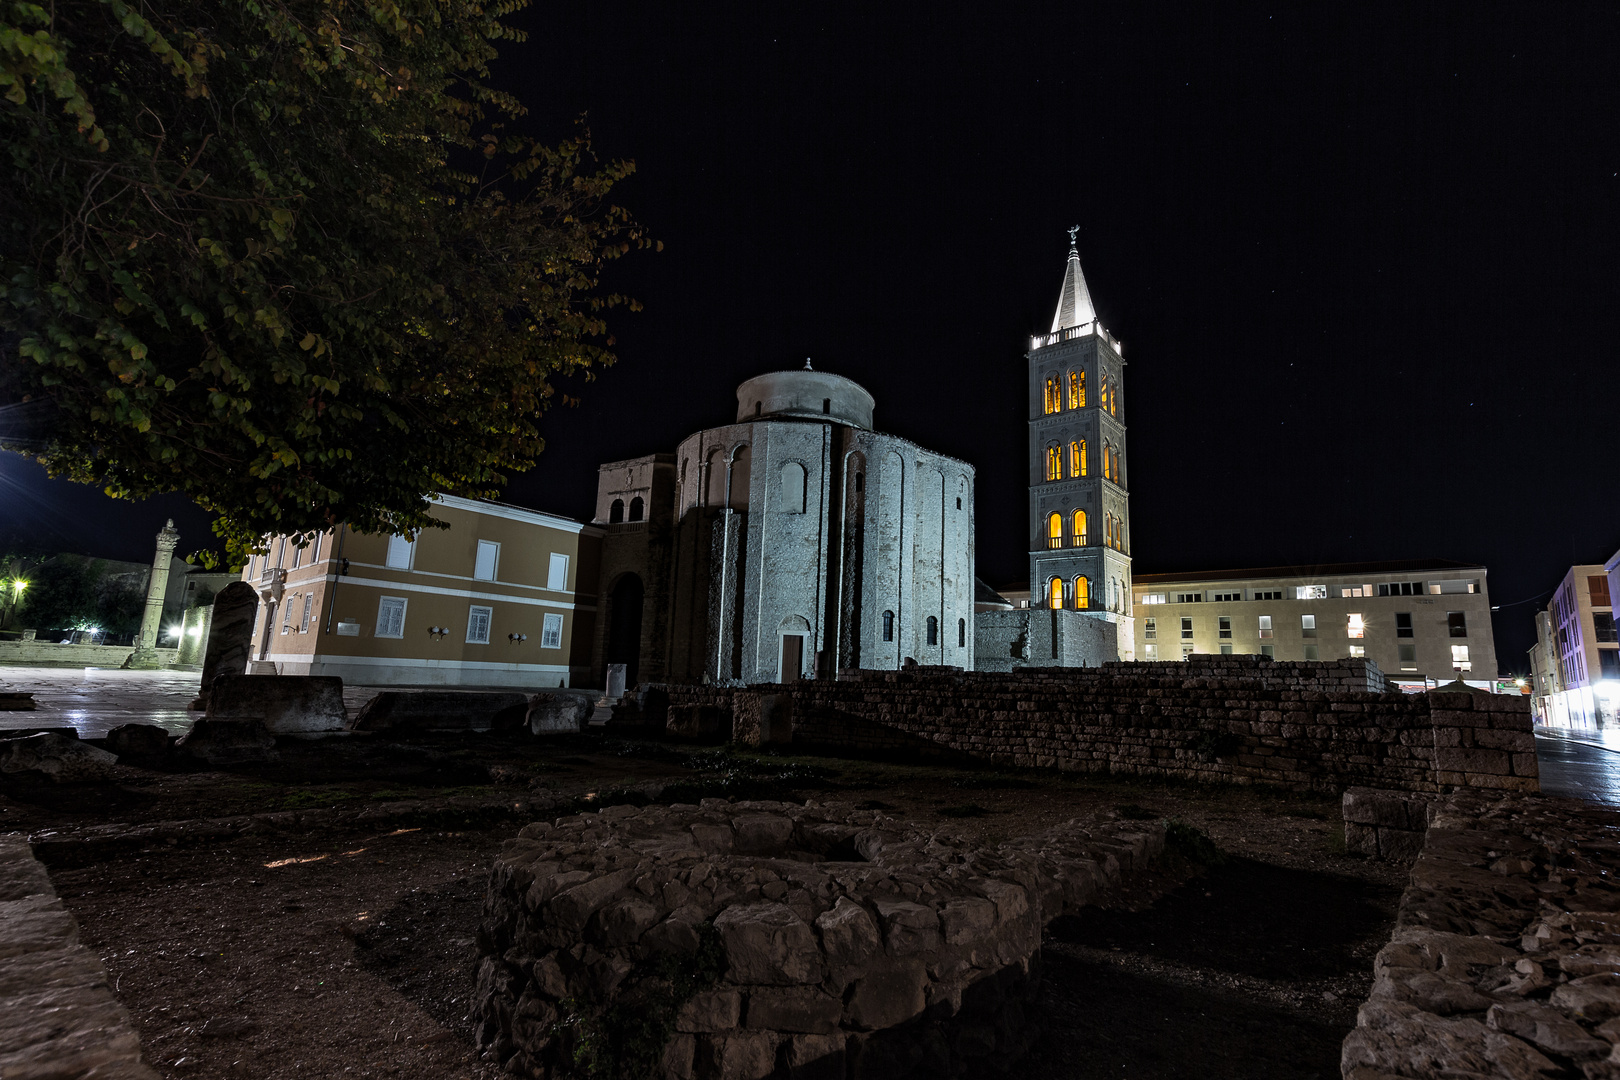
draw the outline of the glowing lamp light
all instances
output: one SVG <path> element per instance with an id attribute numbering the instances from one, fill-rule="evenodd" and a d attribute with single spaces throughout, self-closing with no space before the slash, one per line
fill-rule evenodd
<path id="1" fill-rule="evenodd" d="M 1605 680 L 1595 684 L 1594 689 L 1599 696 L 1612 703 L 1620 696 L 1620 682 L 1612 680 Z"/>
<path id="2" fill-rule="evenodd" d="M 167 628 L 166 632 L 167 636 L 177 638 L 181 636 L 183 631 L 183 627 L 176 625 L 172 625 Z"/>

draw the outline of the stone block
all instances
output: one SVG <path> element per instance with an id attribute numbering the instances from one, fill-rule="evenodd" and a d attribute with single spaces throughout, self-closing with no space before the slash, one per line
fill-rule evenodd
<path id="1" fill-rule="evenodd" d="M 927 972 L 921 961 L 901 961 L 871 971 L 856 981 L 846 1003 L 844 1017 L 847 1024 L 856 1029 L 870 1031 L 893 1027 L 921 1014 L 926 1006 Z"/>
<path id="2" fill-rule="evenodd" d="M 527 695 L 513 692 L 442 691 L 382 691 L 363 706 L 354 723 L 355 729 L 377 731 L 395 728 L 412 728 L 443 731 L 490 731 L 516 727 L 528 721 L 529 703 Z"/>
<path id="3" fill-rule="evenodd" d="M 175 748 L 177 752 L 211 765 L 247 764 L 279 760 L 274 737 L 259 719 L 212 719 L 205 717 L 197 720 L 190 731 L 177 742 Z"/>
<path id="4" fill-rule="evenodd" d="M 1341 800 L 1342 815 L 1345 821 L 1359 824 L 1421 832 L 1427 827 L 1431 810 L 1431 799 L 1415 793 L 1358 787 L 1347 789 Z"/>
<path id="5" fill-rule="evenodd" d="M 728 711 L 718 706 L 709 704 L 672 704 L 667 713 L 666 732 L 673 737 L 698 741 L 719 743 L 728 741 L 732 738 L 731 716 Z"/>
<path id="6" fill-rule="evenodd" d="M 676 1018 L 677 1031 L 691 1033 L 712 1033 L 730 1031 L 738 1026 L 741 1013 L 742 996 L 735 988 L 698 992 L 678 1011 Z"/>
<path id="7" fill-rule="evenodd" d="M 821 981 L 825 972 L 822 956 L 814 934 L 806 923 L 783 903 L 759 903 L 728 908 L 713 920 L 726 951 L 729 977 L 735 982 L 765 985 L 813 984 Z"/>
<path id="8" fill-rule="evenodd" d="M 749 993 L 745 1025 L 749 1028 L 808 1034 L 828 1034 L 837 1029 L 842 1012 L 842 1002 L 815 987 L 795 987 L 780 989 L 757 989 Z"/>
<path id="9" fill-rule="evenodd" d="M 173 738 L 169 731 L 157 725 L 132 723 L 115 727 L 109 731 L 105 739 L 107 747 L 111 752 L 121 757 L 153 759 L 165 756 L 172 750 Z"/>
<path id="10" fill-rule="evenodd" d="M 776 1040 L 770 1034 L 762 1032 L 741 1032 L 728 1035 L 704 1035 L 698 1041 L 697 1072 L 709 1080 L 762 1080 L 774 1071 Z"/>
<path id="11" fill-rule="evenodd" d="M 72 738 L 47 732 L 20 738 L 0 741 L 0 774 L 46 780 L 55 783 L 102 783 L 111 781 L 117 758 L 113 753 Z"/>
<path id="12" fill-rule="evenodd" d="M 1437 770 L 1475 774 L 1509 775 L 1511 771 L 1511 757 L 1500 751 L 1477 748 L 1436 748 L 1435 764 Z"/>
<path id="13" fill-rule="evenodd" d="M 210 688 L 206 717 L 211 720 L 258 720 L 272 734 L 336 731 L 347 728 L 347 716 L 342 697 L 342 679 L 329 676 L 300 676 L 254 675 L 223 673 L 216 677 Z"/>
<path id="14" fill-rule="evenodd" d="M 846 1073 L 846 1037 L 842 1034 L 825 1035 L 795 1035 L 788 1042 L 785 1057 L 789 1080 L 844 1080 Z"/>
<path id="15" fill-rule="evenodd" d="M 592 703 L 582 695 L 542 693 L 533 695 L 530 699 L 526 715 L 526 724 L 532 735 L 567 734 L 581 732 L 591 715 Z"/>

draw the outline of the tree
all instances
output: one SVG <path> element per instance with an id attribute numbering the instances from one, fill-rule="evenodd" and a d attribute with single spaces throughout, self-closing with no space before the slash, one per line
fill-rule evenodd
<path id="1" fill-rule="evenodd" d="M 364 531 L 405 532 L 433 524 L 423 498 L 436 490 L 488 497 L 544 448 L 535 423 L 556 394 L 554 378 L 612 362 L 604 312 L 625 299 L 600 291 L 604 263 L 650 241 L 608 195 L 634 164 L 595 161 L 585 129 L 552 146 L 510 132 L 522 105 L 483 83 L 497 43 L 522 40 L 499 20 L 527 0 L 60 0 L 50 5 L 0 0 L 0 127 L 7 170 L 0 192 L 0 405 L 49 402 L 44 433 L 26 446 L 53 472 L 133 499 L 176 490 L 222 515 L 216 527 L 237 556 L 264 536 L 348 525 Z"/>

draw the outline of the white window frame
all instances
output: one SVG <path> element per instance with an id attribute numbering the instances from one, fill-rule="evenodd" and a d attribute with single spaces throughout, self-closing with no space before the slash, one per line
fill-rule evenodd
<path id="1" fill-rule="evenodd" d="M 388 545 L 385 557 L 385 567 L 392 569 L 412 570 L 414 563 L 414 552 L 416 541 L 409 536 L 391 535 L 388 539 Z"/>
<path id="2" fill-rule="evenodd" d="M 569 558 L 567 554 L 554 552 L 550 554 L 548 566 L 547 588 L 554 591 L 566 592 L 568 583 Z"/>
<path id="3" fill-rule="evenodd" d="M 403 639 L 405 622 L 408 605 L 408 599 L 404 597 L 383 596 L 379 598 L 378 615 L 374 637 L 386 639 Z M 398 604 L 398 627 L 397 632 L 390 633 L 387 628 L 384 613 L 392 604 Z"/>
<path id="4" fill-rule="evenodd" d="M 313 600 L 314 596 L 313 592 L 306 592 L 304 599 L 304 604 L 299 633 L 307 633 L 311 620 Z"/>
<path id="5" fill-rule="evenodd" d="M 500 548 L 500 542 L 489 541 L 481 539 L 477 541 L 473 579 L 493 582 L 498 580 Z M 487 556 L 488 574 L 482 572 Z"/>
<path id="6" fill-rule="evenodd" d="M 562 614 L 548 613 L 543 616 L 541 639 L 540 646 L 545 649 L 562 649 L 563 625 L 564 619 Z"/>
<path id="7" fill-rule="evenodd" d="M 282 622 L 279 633 L 283 635 L 290 633 L 292 628 L 293 608 L 293 602 L 296 598 L 297 594 L 284 597 L 282 604 Z"/>
<path id="8" fill-rule="evenodd" d="M 489 644 L 492 630 L 493 608 L 485 605 L 470 605 L 466 639 L 466 644 Z M 483 620 L 483 634 L 481 638 L 475 636 L 474 630 L 481 615 Z"/>

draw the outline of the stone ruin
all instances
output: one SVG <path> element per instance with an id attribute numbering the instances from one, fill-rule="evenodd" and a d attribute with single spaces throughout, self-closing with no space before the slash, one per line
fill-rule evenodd
<path id="1" fill-rule="evenodd" d="M 699 805 L 619 807 L 526 826 L 494 862 L 481 925 L 473 1014 L 479 1046 L 516 1076 L 653 1075 L 673 1080 L 954 1076 L 1016 1061 L 1035 1037 L 1024 1008 L 1037 987 L 1042 929 L 1052 918 L 1082 909 L 1161 854 L 1166 830 L 1156 822 L 1072 821 L 1040 834 L 988 848 L 847 805 L 705 800 Z"/>

